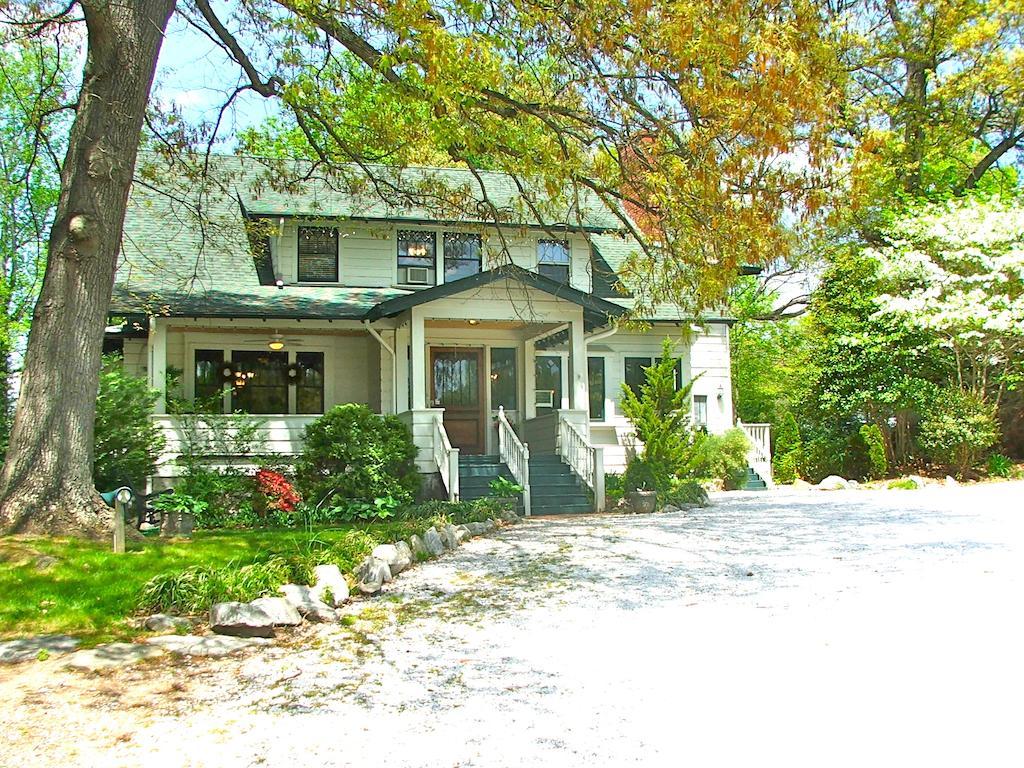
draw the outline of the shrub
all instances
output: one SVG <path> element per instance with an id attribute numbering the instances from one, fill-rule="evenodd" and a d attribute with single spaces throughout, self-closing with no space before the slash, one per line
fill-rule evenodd
<path id="1" fill-rule="evenodd" d="M 257 489 L 265 498 L 265 508 L 269 510 L 289 513 L 295 510 L 301 498 L 292 485 L 283 474 L 262 467 L 256 472 L 255 479 Z"/>
<path id="2" fill-rule="evenodd" d="M 883 435 L 879 426 L 874 424 L 865 424 L 860 427 L 859 434 L 865 446 L 868 469 L 866 475 L 869 479 L 879 479 L 885 477 L 888 473 L 888 463 Z"/>
<path id="3" fill-rule="evenodd" d="M 676 390 L 676 361 L 673 357 L 673 344 L 667 336 L 663 342 L 662 355 L 658 362 L 645 370 L 645 383 L 641 384 L 639 396 L 623 384 L 621 406 L 624 414 L 634 426 L 637 437 L 644 445 L 642 454 L 631 459 L 623 478 L 626 490 L 648 489 L 667 492 L 672 478 L 688 476 L 693 462 L 696 436 L 690 421 L 690 395 L 693 381 Z"/>
<path id="4" fill-rule="evenodd" d="M 794 483 L 799 476 L 799 467 L 800 457 L 799 453 L 795 451 L 791 451 L 776 459 L 773 463 L 772 467 L 775 478 L 778 483 Z"/>
<path id="5" fill-rule="evenodd" d="M 706 491 L 698 482 L 691 480 L 677 480 L 672 483 L 662 502 L 679 506 L 686 504 L 696 504 L 702 507 L 708 506 L 710 502 Z"/>
<path id="6" fill-rule="evenodd" d="M 523 487 L 515 482 L 504 477 L 498 477 L 489 482 L 490 495 L 503 498 L 516 497 L 523 493 Z"/>
<path id="7" fill-rule="evenodd" d="M 158 393 L 149 388 L 145 379 L 127 374 L 120 355 L 106 355 L 103 359 L 96 404 L 95 441 L 93 475 L 94 484 L 101 490 L 110 490 L 127 482 L 137 489 L 142 488 L 146 477 L 154 473 L 156 462 L 164 447 L 164 435 L 150 418 Z"/>
<path id="8" fill-rule="evenodd" d="M 999 434 L 994 409 L 975 395 L 955 390 L 947 390 L 939 393 L 927 410 L 919 426 L 918 443 L 929 459 L 938 464 L 953 468 L 961 475 L 977 463 L 983 453 L 997 441 Z"/>
<path id="9" fill-rule="evenodd" d="M 993 454 L 988 457 L 986 465 L 987 471 L 990 476 L 995 477 L 1006 478 L 1011 477 L 1014 471 L 1014 462 L 1008 457 L 1001 454 Z"/>
<path id="10" fill-rule="evenodd" d="M 798 426 L 794 416 L 790 411 L 786 411 L 777 427 L 774 441 L 773 470 L 776 481 L 780 483 L 791 483 L 796 480 L 803 446 Z"/>
<path id="11" fill-rule="evenodd" d="M 729 487 L 737 487 L 742 484 L 747 466 L 747 455 L 750 449 L 750 442 L 743 430 L 738 428 L 733 428 L 720 435 L 711 435 L 703 436 L 696 441 L 695 457 L 691 467 L 692 476 L 704 479 L 721 480 Z"/>
<path id="12" fill-rule="evenodd" d="M 316 507 L 329 506 L 344 508 L 350 501 L 372 503 L 377 500 L 391 498 L 398 504 L 410 503 L 418 489 L 419 479 L 413 462 L 416 452 L 409 430 L 395 416 L 379 416 L 360 403 L 336 406 L 306 427 L 303 451 L 296 465 L 299 488 L 304 498 Z"/>
<path id="13" fill-rule="evenodd" d="M 614 506 L 624 495 L 624 486 L 623 475 L 619 473 L 605 473 L 605 493 L 608 506 Z"/>
<path id="14" fill-rule="evenodd" d="M 212 470 L 189 464 L 185 475 L 176 487 L 175 491 L 205 501 L 207 506 L 201 513 L 196 513 L 196 529 L 227 528 L 252 528 L 270 524 L 268 518 L 274 515 L 258 513 L 254 501 L 259 494 L 254 478 L 237 469 Z"/>
<path id="15" fill-rule="evenodd" d="M 892 480 L 885 486 L 889 489 L 894 489 L 913 490 L 918 488 L 917 482 L 911 478 L 901 478 Z"/>
<path id="16" fill-rule="evenodd" d="M 198 520 L 209 506 L 207 502 L 180 491 L 177 490 L 157 496 L 152 503 L 152 507 L 159 512 L 188 513 L 195 515 Z"/>

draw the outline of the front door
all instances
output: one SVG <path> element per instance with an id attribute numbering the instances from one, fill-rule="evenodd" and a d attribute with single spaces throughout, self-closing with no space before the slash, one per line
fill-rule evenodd
<path id="1" fill-rule="evenodd" d="M 467 454 L 480 454 L 485 452 L 485 434 L 484 401 L 481 376 L 483 361 L 482 349 L 471 349 L 431 348 L 432 389 L 431 396 L 432 406 L 445 409 L 443 417 L 444 426 L 452 445 Z"/>

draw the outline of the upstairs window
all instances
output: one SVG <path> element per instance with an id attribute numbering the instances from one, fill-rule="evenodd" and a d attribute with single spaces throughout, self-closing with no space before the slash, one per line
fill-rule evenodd
<path id="1" fill-rule="evenodd" d="M 444 240 L 445 283 L 450 282 L 477 274 L 481 271 L 482 240 L 481 236 L 477 234 L 453 232 L 445 232 Z"/>
<path id="2" fill-rule="evenodd" d="M 298 281 L 310 283 L 335 283 L 339 281 L 338 255 L 338 232 L 335 228 L 319 227 L 298 227 Z"/>
<path id="3" fill-rule="evenodd" d="M 563 240 L 540 239 L 538 243 L 538 273 L 554 281 L 565 284 L 569 284 L 570 262 L 569 241 Z"/>
<path id="4" fill-rule="evenodd" d="M 397 239 L 398 245 L 397 255 L 398 283 L 404 285 L 436 285 L 436 237 L 434 232 L 399 230 Z"/>

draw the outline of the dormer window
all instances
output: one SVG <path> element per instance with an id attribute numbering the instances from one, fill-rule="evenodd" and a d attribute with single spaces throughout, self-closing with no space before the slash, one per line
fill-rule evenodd
<path id="1" fill-rule="evenodd" d="M 339 279 L 338 256 L 338 232 L 335 228 L 321 227 L 298 227 L 298 281 L 306 283 L 337 283 Z"/>
<path id="2" fill-rule="evenodd" d="M 570 262 L 569 242 L 565 240 L 541 239 L 538 242 L 538 273 L 556 282 L 569 284 Z"/>
<path id="3" fill-rule="evenodd" d="M 398 271 L 398 283 L 404 285 L 434 285 L 436 281 L 436 233 L 410 230 L 399 230 L 397 239 L 398 243 L 397 261 Z"/>
<path id="4" fill-rule="evenodd" d="M 477 274 L 481 271 L 482 245 L 482 237 L 478 234 L 455 232 L 445 232 L 444 240 L 445 283 L 450 282 Z"/>

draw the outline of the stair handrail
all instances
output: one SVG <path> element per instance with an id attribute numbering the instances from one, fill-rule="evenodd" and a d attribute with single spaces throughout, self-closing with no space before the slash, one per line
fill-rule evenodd
<path id="1" fill-rule="evenodd" d="M 750 442 L 751 447 L 747 455 L 748 464 L 757 472 L 769 487 L 774 487 L 772 476 L 770 441 L 770 433 L 771 425 L 767 423 L 747 423 L 737 420 L 737 425 L 745 434 Z"/>
<path id="2" fill-rule="evenodd" d="M 530 455 L 528 445 L 520 440 L 505 413 L 503 406 L 499 406 L 497 419 L 498 431 L 499 455 L 502 462 L 506 465 L 516 481 L 524 489 L 522 494 L 525 516 L 531 515 L 530 494 L 529 461 Z"/>
<path id="3" fill-rule="evenodd" d="M 433 457 L 448 495 L 449 501 L 455 502 L 459 500 L 460 491 L 459 486 L 459 457 L 460 449 L 452 446 L 443 424 L 442 414 L 436 414 L 433 424 Z"/>
<path id="4" fill-rule="evenodd" d="M 558 452 L 572 470 L 593 492 L 595 511 L 603 511 L 605 507 L 603 448 L 592 445 L 576 424 L 563 416 L 559 418 L 558 435 Z"/>

